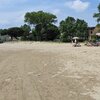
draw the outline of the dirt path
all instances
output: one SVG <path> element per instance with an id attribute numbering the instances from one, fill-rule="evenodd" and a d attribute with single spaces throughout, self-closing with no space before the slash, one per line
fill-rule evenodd
<path id="1" fill-rule="evenodd" d="M 44 43 L 46 44 L 40 43 L 35 43 L 31 44 L 27 43 L 26 46 L 21 43 L 10 44 L 8 43 L 9 44 L 0 45 L 0 100 L 100 100 L 100 52 L 99 54 L 100 48 L 89 48 L 85 47 L 79 48 L 74 48 L 70 46 L 66 46 L 66 44 L 58 44 Z"/>

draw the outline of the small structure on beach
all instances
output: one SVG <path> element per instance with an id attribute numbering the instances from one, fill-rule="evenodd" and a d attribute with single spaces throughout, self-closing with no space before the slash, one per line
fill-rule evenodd
<path id="1" fill-rule="evenodd" d="M 79 43 L 79 37 L 73 37 L 72 39 L 72 43 L 74 43 L 74 45 L 72 46 L 76 47 L 80 47 L 81 45 Z"/>
<path id="2" fill-rule="evenodd" d="M 80 37 L 73 37 L 72 39 L 72 43 L 77 43 L 79 38 Z"/>
<path id="3" fill-rule="evenodd" d="M 100 33 L 96 33 L 96 41 L 99 42 L 100 45 Z"/>
<path id="4" fill-rule="evenodd" d="M 78 40 L 80 38 L 78 37 L 73 37 L 74 40 Z"/>
<path id="5" fill-rule="evenodd" d="M 100 37 L 100 33 L 95 33 L 97 34 L 95 35 Z"/>

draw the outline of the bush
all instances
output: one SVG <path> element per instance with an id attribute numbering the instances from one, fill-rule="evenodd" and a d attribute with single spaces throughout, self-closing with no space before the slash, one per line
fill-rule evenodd
<path id="1" fill-rule="evenodd" d="M 97 36 L 96 35 L 92 35 L 91 40 L 92 42 L 96 42 Z"/>
<path id="2" fill-rule="evenodd" d="M 63 32 L 65 33 L 61 33 L 60 38 L 61 42 L 71 42 L 71 40 L 69 36 L 68 37 L 67 33 Z"/>

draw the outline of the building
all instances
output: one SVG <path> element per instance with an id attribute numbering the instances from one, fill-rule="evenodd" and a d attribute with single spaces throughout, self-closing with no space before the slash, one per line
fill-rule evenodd
<path id="1" fill-rule="evenodd" d="M 91 38 L 94 33 L 94 31 L 95 27 L 88 27 L 88 34 L 89 38 L 88 36 L 89 40 L 91 40 Z"/>

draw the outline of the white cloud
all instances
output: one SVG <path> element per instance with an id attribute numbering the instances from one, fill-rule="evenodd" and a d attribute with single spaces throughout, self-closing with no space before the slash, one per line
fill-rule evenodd
<path id="1" fill-rule="evenodd" d="M 66 4 L 65 5 L 71 9 L 72 9 L 79 12 L 86 10 L 89 6 L 90 4 L 90 2 L 85 2 L 84 0 L 84 2 L 81 0 L 75 0 L 71 1 L 66 2 Z"/>

